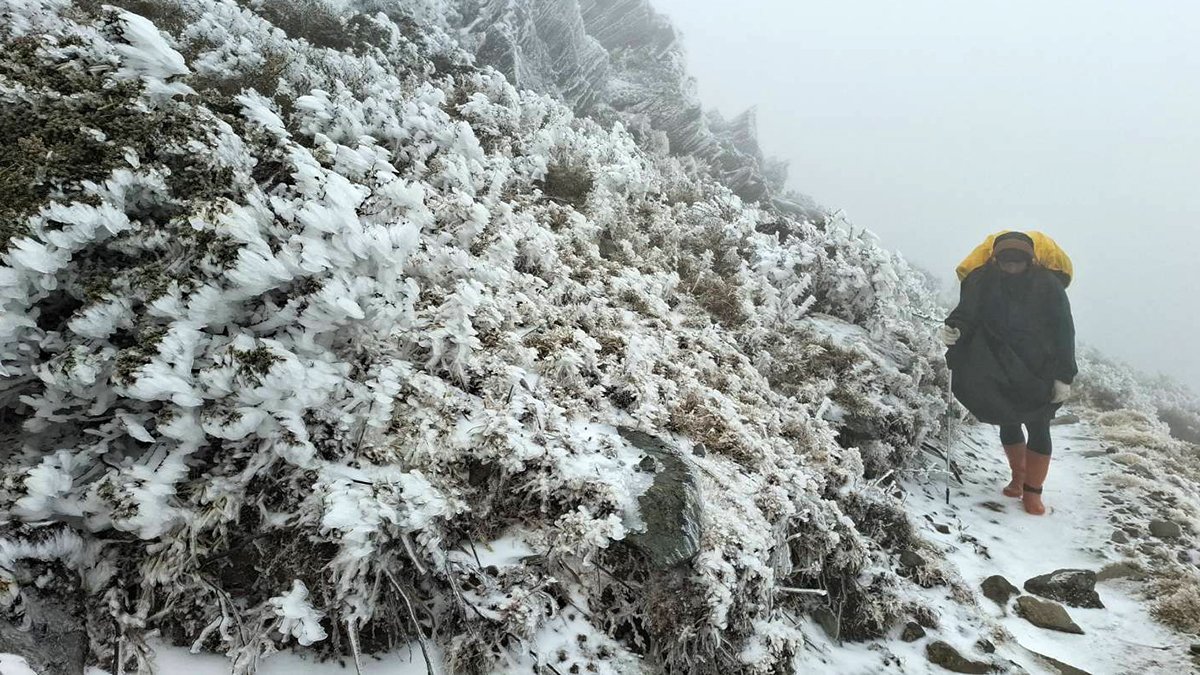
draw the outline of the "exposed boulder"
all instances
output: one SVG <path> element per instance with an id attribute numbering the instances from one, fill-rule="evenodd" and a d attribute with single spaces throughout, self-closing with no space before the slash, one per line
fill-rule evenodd
<path id="1" fill-rule="evenodd" d="M 1073 621 L 1065 609 L 1057 603 L 1041 600 L 1032 596 L 1024 595 L 1017 598 L 1017 614 L 1036 626 L 1046 629 L 1075 634 L 1084 634 L 1083 630 Z"/>
<path id="2" fill-rule="evenodd" d="M 628 536 L 629 543 L 646 555 L 657 569 L 667 568 L 689 559 L 697 553 L 702 532 L 701 514 L 702 509 L 696 481 L 687 462 L 677 450 L 659 438 L 629 428 L 621 428 L 618 433 L 628 442 L 644 452 L 660 467 L 650 488 L 639 499 L 639 507 L 646 530 Z"/>
<path id="3" fill-rule="evenodd" d="M 1090 608 L 1103 608 L 1104 606 L 1095 590 L 1096 574 L 1090 570 L 1072 569 L 1060 569 L 1048 574 L 1038 576 L 1026 581 L 1023 588 L 1028 592 L 1046 598 L 1059 601 L 1073 607 Z"/>
<path id="4" fill-rule="evenodd" d="M 994 665 L 984 662 L 971 660 L 964 656 L 956 649 L 944 641 L 937 641 L 928 645 L 926 649 L 927 658 L 932 663 L 955 673 L 984 674 L 994 671 Z"/>

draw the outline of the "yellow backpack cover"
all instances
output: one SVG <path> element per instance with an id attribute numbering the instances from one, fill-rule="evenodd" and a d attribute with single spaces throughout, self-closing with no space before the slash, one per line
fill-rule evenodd
<path id="1" fill-rule="evenodd" d="M 1035 263 L 1041 266 L 1060 273 L 1064 280 L 1064 285 L 1068 287 L 1073 277 L 1073 266 L 1069 257 L 1053 239 L 1044 233 L 1033 231 L 1024 232 L 1034 241 Z M 958 280 L 963 281 L 970 273 L 986 264 L 991 257 L 995 238 L 1010 230 L 1003 230 L 987 237 L 985 241 L 976 247 L 956 268 Z"/>

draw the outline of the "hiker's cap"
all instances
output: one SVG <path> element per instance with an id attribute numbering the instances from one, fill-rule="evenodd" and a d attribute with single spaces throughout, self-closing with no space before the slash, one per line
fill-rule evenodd
<path id="1" fill-rule="evenodd" d="M 993 256 L 997 258 L 1014 259 L 1019 255 L 1028 260 L 1032 260 L 1035 256 L 1034 240 L 1023 232 L 1007 232 L 996 237 L 993 247 Z"/>

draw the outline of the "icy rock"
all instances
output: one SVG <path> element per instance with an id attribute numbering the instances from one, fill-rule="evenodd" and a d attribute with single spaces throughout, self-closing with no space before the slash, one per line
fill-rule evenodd
<path id="1" fill-rule="evenodd" d="M 664 569 L 692 558 L 698 551 L 702 532 L 700 499 L 696 480 L 689 465 L 678 450 L 658 438 L 636 430 L 623 428 L 618 431 L 624 439 L 654 459 L 660 467 L 650 488 L 639 499 L 639 507 L 646 530 L 628 536 L 629 543 L 646 555 L 655 568 Z"/>
<path id="2" fill-rule="evenodd" d="M 1119 530 L 1115 530 L 1111 536 L 1111 540 L 1116 543 L 1123 544 L 1127 543 L 1130 541 L 1128 536 L 1123 531 L 1118 529 Z"/>
<path id="3" fill-rule="evenodd" d="M 913 642 L 926 636 L 926 632 L 916 621 L 909 621 L 906 625 L 901 634 L 901 640 L 905 642 Z"/>
<path id="4" fill-rule="evenodd" d="M 927 563 L 921 555 L 911 550 L 905 550 L 900 553 L 900 562 L 903 567 L 921 567 Z"/>
<path id="5" fill-rule="evenodd" d="M 950 671 L 958 673 L 985 674 L 993 671 L 993 667 L 990 663 L 970 660 L 958 652 L 954 647 L 943 641 L 938 641 L 927 645 L 926 654 L 929 661 Z"/>
<path id="6" fill-rule="evenodd" d="M 1073 607 L 1090 608 L 1103 608 L 1104 606 L 1095 590 L 1096 574 L 1090 570 L 1070 569 L 1060 569 L 1048 574 L 1038 576 L 1026 581 L 1024 585 L 1025 591 L 1046 598 L 1059 601 Z"/>
<path id="7" fill-rule="evenodd" d="M 1084 634 L 1083 630 L 1071 619 L 1065 608 L 1054 602 L 1043 600 L 1027 595 L 1022 595 L 1017 600 L 1017 614 L 1037 627 L 1073 634 Z"/>
<path id="8" fill-rule="evenodd" d="M 33 672 L 45 674 L 82 675 L 85 671 L 85 659 L 88 640 L 82 618 L 83 612 L 82 603 L 43 596 L 34 591 L 26 591 L 26 615 L 30 621 L 28 628 L 23 630 L 6 621 L 0 620 L 0 651 L 8 652 L 24 658 Z"/>
<path id="9" fill-rule="evenodd" d="M 990 599 L 1003 607 L 1006 606 L 1011 597 L 1020 593 L 1020 589 L 1016 587 L 1004 577 L 1000 575 L 992 575 L 983 581 L 981 586 L 984 596 Z"/>
<path id="10" fill-rule="evenodd" d="M 1179 538 L 1182 534 L 1182 530 L 1179 524 L 1169 521 L 1156 519 L 1151 521 L 1149 528 L 1152 535 L 1159 538 L 1168 539 Z"/>

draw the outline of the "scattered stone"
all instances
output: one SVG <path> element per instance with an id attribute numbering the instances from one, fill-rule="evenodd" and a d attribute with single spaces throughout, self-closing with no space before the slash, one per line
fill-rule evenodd
<path id="1" fill-rule="evenodd" d="M 1149 529 L 1152 535 L 1159 538 L 1168 539 L 1179 538 L 1182 534 L 1182 528 L 1176 523 L 1165 520 L 1151 520 Z"/>
<path id="2" fill-rule="evenodd" d="M 985 662 L 973 661 L 960 654 L 954 647 L 943 641 L 938 641 L 927 645 L 926 654 L 929 661 L 955 673 L 984 674 L 992 672 L 993 666 Z"/>
<path id="3" fill-rule="evenodd" d="M 1110 504 L 1116 505 L 1123 504 L 1124 500 L 1119 497 L 1115 495 L 1104 495 L 1103 498 Z"/>
<path id="4" fill-rule="evenodd" d="M 1119 452 L 1118 448 L 1110 446 L 1104 451 L 1108 454 L 1115 454 Z"/>
<path id="5" fill-rule="evenodd" d="M 1048 574 L 1038 576 L 1026 581 L 1024 585 L 1025 591 L 1046 598 L 1059 601 L 1073 607 L 1090 608 L 1103 608 L 1104 606 L 1095 590 L 1096 574 L 1090 570 L 1070 569 L 1060 569 Z"/>
<path id="6" fill-rule="evenodd" d="M 1074 414 L 1068 414 L 1053 418 L 1050 423 L 1051 426 L 1060 426 L 1080 423 L 1080 418 Z"/>
<path id="7" fill-rule="evenodd" d="M 901 634 L 901 640 L 905 642 L 913 642 L 926 636 L 926 632 L 916 621 L 909 621 L 906 625 Z"/>
<path id="8" fill-rule="evenodd" d="M 1000 575 L 993 575 L 984 580 L 981 587 L 984 595 L 1001 606 L 1006 607 L 1011 597 L 1020 593 L 1020 589 L 1016 587 L 1004 577 Z"/>
<path id="9" fill-rule="evenodd" d="M 1006 509 L 1004 505 L 994 501 L 987 501 L 980 503 L 980 506 L 987 509 L 998 513 L 1002 513 L 1006 511 Z"/>
<path id="10" fill-rule="evenodd" d="M 900 553 L 900 562 L 902 566 L 909 567 L 919 567 L 924 566 L 926 562 L 923 557 L 914 551 L 906 549 Z"/>
<path id="11" fill-rule="evenodd" d="M 1122 579 L 1126 578 L 1141 581 L 1147 578 L 1145 572 L 1137 565 L 1132 562 L 1122 562 L 1110 563 L 1100 570 L 1096 575 L 1096 579 L 1101 582 L 1116 579 Z"/>
<path id="12" fill-rule="evenodd" d="M 987 654 L 994 654 L 996 650 L 995 645 L 990 641 L 984 638 L 980 638 L 976 643 L 976 648 Z"/>
<path id="13" fill-rule="evenodd" d="M 1195 643 L 1190 648 L 1190 653 L 1193 655 L 1200 656 L 1200 643 Z"/>
<path id="14" fill-rule="evenodd" d="M 1177 560 L 1182 563 L 1187 564 L 1192 562 L 1192 558 L 1188 550 L 1181 549 L 1177 551 Z"/>
<path id="15" fill-rule="evenodd" d="M 1074 634 L 1084 634 L 1083 630 L 1071 619 L 1065 608 L 1054 602 L 1042 600 L 1033 596 L 1023 595 L 1017 598 L 1017 614 L 1037 627 Z"/>
<path id="16" fill-rule="evenodd" d="M 1123 531 L 1118 529 L 1114 531 L 1111 537 L 1112 541 L 1119 544 L 1124 544 L 1129 543 L 1130 540 L 1128 535 Z"/>
<path id="17" fill-rule="evenodd" d="M 951 529 L 948 525 L 942 524 L 935 524 L 934 526 L 937 531 L 943 534 L 951 534 Z"/>

